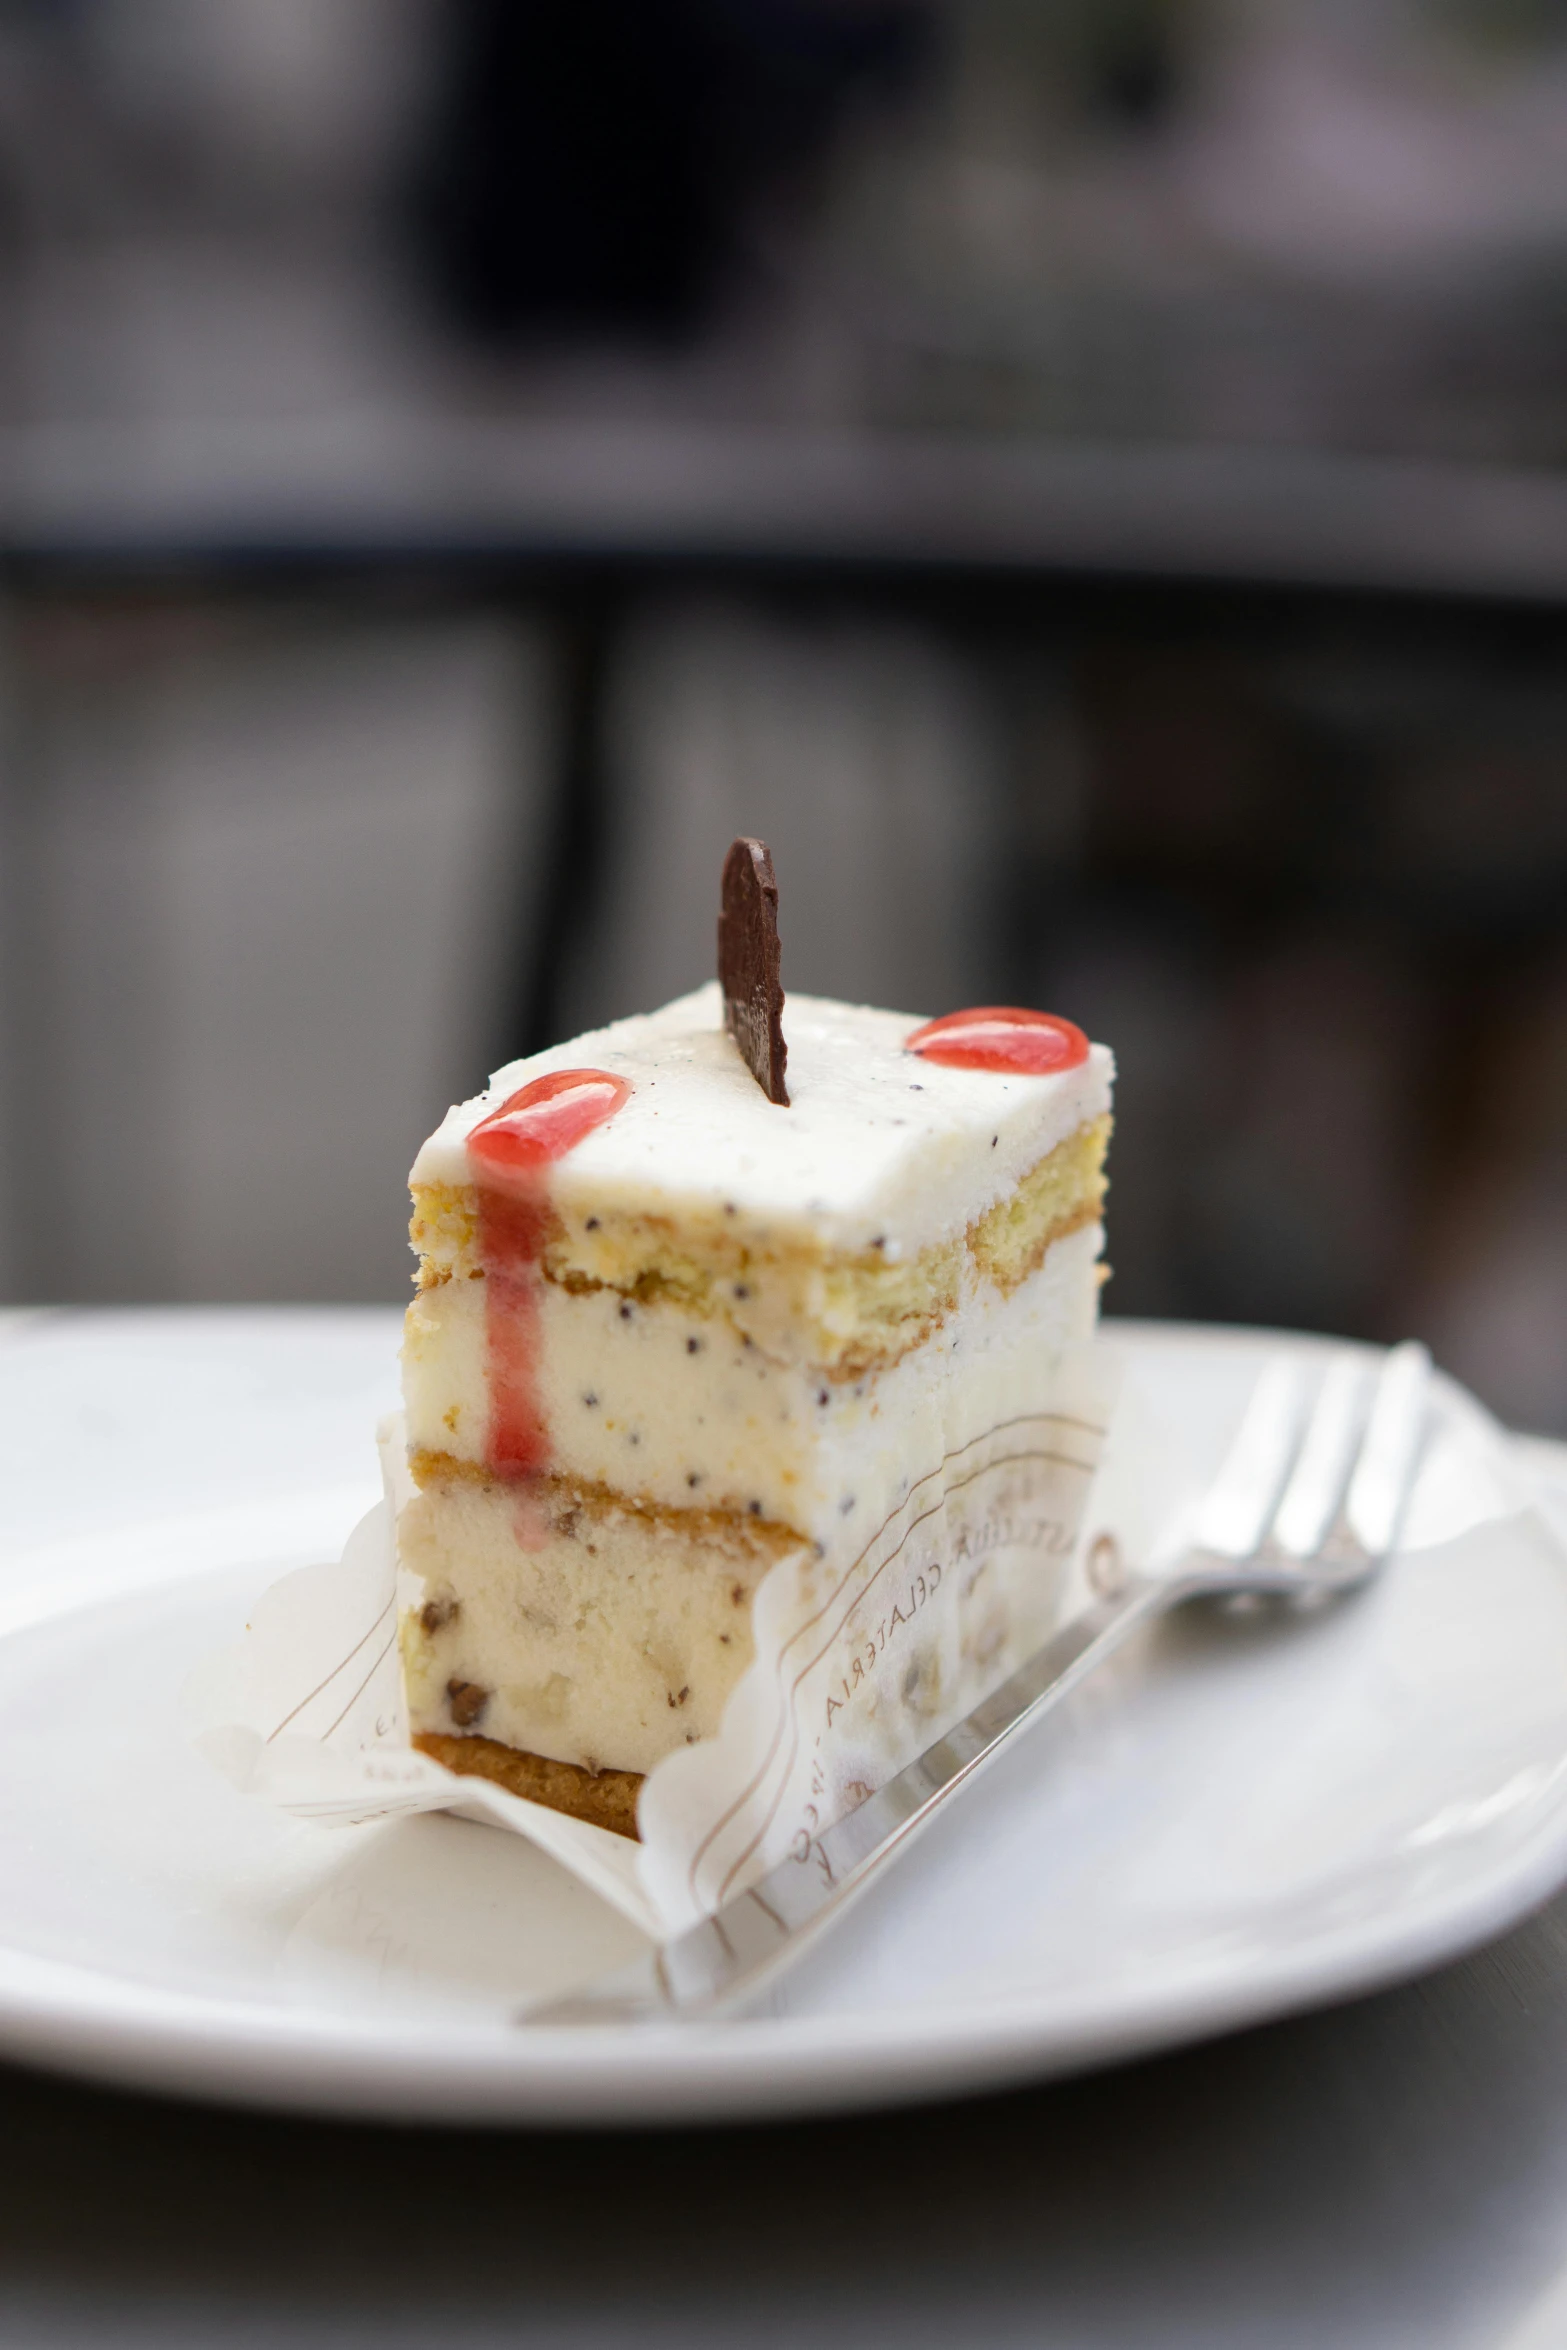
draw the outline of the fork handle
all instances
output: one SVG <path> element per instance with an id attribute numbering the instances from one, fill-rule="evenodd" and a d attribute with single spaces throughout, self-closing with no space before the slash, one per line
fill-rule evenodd
<path id="1" fill-rule="evenodd" d="M 1118 1568 L 1091 1603 L 963 1720 L 843 1819 L 800 1844 L 751 1889 L 731 1898 L 710 1916 L 583 1990 L 520 2012 L 517 2021 L 534 2025 L 607 2025 L 704 2017 L 753 1994 L 795 1961 L 924 1827 L 958 1788 L 968 1783 L 1142 1623 L 1190 1593 L 1186 1580 L 1119 1575 Z"/>

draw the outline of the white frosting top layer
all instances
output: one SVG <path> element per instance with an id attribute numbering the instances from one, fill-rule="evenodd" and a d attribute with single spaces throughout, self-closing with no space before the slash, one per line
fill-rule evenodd
<path id="1" fill-rule="evenodd" d="M 714 982 L 652 1014 L 633 1016 L 504 1067 L 481 1095 L 454 1107 L 420 1150 L 409 1179 L 416 1185 L 468 1183 L 467 1137 L 484 1116 L 531 1080 L 557 1069 L 594 1066 L 629 1079 L 633 1090 L 624 1105 L 550 1170 L 551 1194 L 562 1213 L 603 1211 L 736 1220 L 756 1239 L 808 1238 L 854 1253 L 878 1245 L 895 1261 L 964 1228 L 1006 1193 L 1058 1142 L 1109 1107 L 1114 1061 L 1098 1044 L 1082 1066 L 1050 1077 L 956 1069 L 925 1060 L 905 1047 L 921 1018 L 798 995 L 787 997 L 783 1013 L 790 1107 L 776 1106 L 761 1092 L 724 1027 L 720 990 Z"/>

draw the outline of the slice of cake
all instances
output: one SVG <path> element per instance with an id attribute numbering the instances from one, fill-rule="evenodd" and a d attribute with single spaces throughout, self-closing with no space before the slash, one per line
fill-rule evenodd
<path id="1" fill-rule="evenodd" d="M 414 1743 L 443 1763 L 633 1836 L 642 1780 L 669 1756 L 712 1737 L 757 1648 L 758 1596 L 787 1561 L 796 1591 L 830 1593 L 893 1523 L 916 1523 L 981 1460 L 1022 1460 L 1029 1446 L 1004 1436 L 1048 1412 L 1055 1362 L 1095 1321 L 1112 1061 L 1063 1020 L 1002 1008 L 933 1021 L 793 995 L 783 1011 L 766 852 L 735 844 L 723 983 L 506 1067 L 480 1097 L 454 1108 L 420 1151 L 411 1176 L 419 1289 L 407 1319 L 403 1379 L 412 1491 L 399 1516 L 404 1672 Z M 965 1640 L 972 1671 L 1013 1669 L 1020 1632 L 1003 1610 L 985 1631 L 982 1535 L 973 1556 Z M 939 1727 L 944 1669 L 904 1667 L 881 1701 Z M 992 1542 L 1028 1544 L 1009 1520 Z"/>

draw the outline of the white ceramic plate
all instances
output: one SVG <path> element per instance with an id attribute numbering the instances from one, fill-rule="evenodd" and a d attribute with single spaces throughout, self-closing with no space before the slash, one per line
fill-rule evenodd
<path id="1" fill-rule="evenodd" d="M 645 2034 L 532 2032 L 507 2020 L 519 1994 L 557 1988 L 628 1955 L 636 1936 L 521 1840 L 444 1816 L 328 1832 L 236 1796 L 185 1742 L 178 1690 L 193 1663 L 234 1636 L 248 1605 L 280 1572 L 332 1552 L 376 1490 L 370 1428 L 394 1395 L 395 1317 L 343 1312 L 20 1316 L 0 1325 L 0 1418 L 13 1447 L 0 1524 L 0 2051 L 122 2082 L 305 2110 L 395 2117 L 612 2123 L 819 2111 L 1018 2082 L 1216 2031 L 1413 1973 L 1502 1929 L 1567 1878 L 1567 1578 L 1559 1545 L 1524 1520 L 1398 1564 L 1372 1591 L 1308 1619 L 1177 1618 L 1122 1654 L 964 1799 L 988 1807 L 985 1869 L 972 1864 L 961 1801 L 757 2019 Z M 1252 1376 L 1257 1337 L 1120 1325 L 1197 1399 Z M 1567 1448 L 1535 1444 L 1529 1454 L 1567 1522 Z"/>

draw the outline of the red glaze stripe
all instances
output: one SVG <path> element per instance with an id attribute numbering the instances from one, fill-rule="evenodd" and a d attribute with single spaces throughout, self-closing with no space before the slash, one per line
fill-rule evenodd
<path id="1" fill-rule="evenodd" d="M 1079 1066 L 1089 1057 L 1089 1040 L 1075 1024 L 1052 1014 L 1023 1008 L 990 1006 L 957 1011 L 922 1025 L 906 1039 L 907 1048 L 928 1060 L 946 1066 L 1013 1074 L 1056 1074 Z"/>
<path id="2" fill-rule="evenodd" d="M 473 1129 L 466 1146 L 478 1193 L 479 1256 L 486 1278 L 485 1308 L 489 1418 L 485 1462 L 497 1475 L 516 1480 L 537 1476 L 548 1466 L 550 1443 L 539 1378 L 541 1260 L 551 1222 L 546 1170 L 620 1109 L 632 1089 L 627 1081 L 595 1069 L 555 1071 L 518 1090 Z"/>

